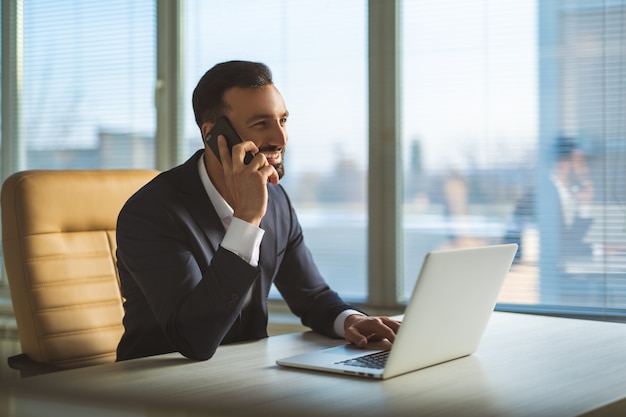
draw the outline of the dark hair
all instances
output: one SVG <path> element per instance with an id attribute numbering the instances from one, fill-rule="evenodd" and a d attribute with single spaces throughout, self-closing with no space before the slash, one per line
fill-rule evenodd
<path id="1" fill-rule="evenodd" d="M 559 136 L 556 140 L 554 148 L 555 155 L 557 160 L 561 160 L 570 158 L 575 149 L 579 149 L 578 144 L 576 138 L 572 137 L 564 136 Z"/>
<path id="2" fill-rule="evenodd" d="M 193 93 L 192 102 L 196 123 L 200 128 L 205 121 L 214 122 L 228 111 L 228 106 L 224 99 L 224 93 L 229 89 L 234 87 L 245 88 L 260 88 L 273 83 L 271 71 L 268 66 L 262 63 L 243 61 L 230 61 L 217 64 L 205 73 L 199 81 Z"/>

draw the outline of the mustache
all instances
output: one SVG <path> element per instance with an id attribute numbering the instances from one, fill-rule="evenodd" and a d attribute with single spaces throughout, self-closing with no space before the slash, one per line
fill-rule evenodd
<path id="1" fill-rule="evenodd" d="M 285 151 L 285 147 L 273 146 L 269 145 L 261 148 L 259 148 L 259 153 L 266 152 L 273 152 L 280 151 L 283 155 Z"/>

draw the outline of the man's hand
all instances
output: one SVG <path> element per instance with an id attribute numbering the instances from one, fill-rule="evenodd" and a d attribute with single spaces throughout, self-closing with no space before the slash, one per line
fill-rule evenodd
<path id="1" fill-rule="evenodd" d="M 268 194 L 267 189 L 267 182 L 277 184 L 279 180 L 275 168 L 269 164 L 263 153 L 258 153 L 258 149 L 253 142 L 248 141 L 235 145 L 232 149 L 232 155 L 230 155 L 226 141 L 221 134 L 218 139 L 218 143 L 225 181 L 225 198 L 234 210 L 234 216 L 254 225 L 258 226 L 266 211 Z M 247 151 L 257 154 L 249 164 L 244 164 L 244 156 Z"/>
<path id="2" fill-rule="evenodd" d="M 365 347 L 369 341 L 376 341 L 387 340 L 392 343 L 395 339 L 396 334 L 400 326 L 401 322 L 392 319 L 388 317 L 372 317 L 355 314 L 348 317 L 344 322 L 345 334 L 345 339 L 359 347 Z"/>

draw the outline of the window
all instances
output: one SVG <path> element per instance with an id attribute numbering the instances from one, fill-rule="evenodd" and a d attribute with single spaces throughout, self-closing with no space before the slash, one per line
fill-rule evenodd
<path id="1" fill-rule="evenodd" d="M 407 294 L 415 281 L 416 267 L 413 255 L 435 248 L 514 242 L 521 246 L 499 301 L 506 308 L 598 312 L 607 316 L 626 309 L 626 179 L 623 163 L 626 159 L 625 122 L 626 3 L 622 2 L 573 1 L 484 1 L 479 4 L 450 0 L 402 2 L 404 146 L 405 152 L 405 262 Z"/>
<path id="2" fill-rule="evenodd" d="M 151 0 L 131 1 L 86 2 L 78 0 L 61 0 L 52 2 L 23 1 L 24 32 L 23 37 L 23 81 L 21 95 L 21 137 L 15 139 L 24 143 L 26 165 L 17 169 L 123 168 L 152 168 L 154 164 L 154 134 L 155 130 L 154 99 L 156 42 L 155 30 L 156 14 L 155 2 Z"/>
<path id="3" fill-rule="evenodd" d="M 221 3 L 197 0 L 185 2 L 185 121 L 185 135 L 188 145 L 188 156 L 203 145 L 194 121 L 191 105 L 191 94 L 201 76 L 216 63 L 236 59 L 243 59 L 264 62 L 272 69 L 275 83 L 284 98 L 290 113 L 288 125 L 289 141 L 285 161 L 286 173 L 281 182 L 291 197 L 303 227 L 307 244 L 313 252 L 318 266 L 333 288 L 348 298 L 365 299 L 367 271 L 366 246 L 367 109 L 366 4 L 359 0 L 337 2 L 312 0 L 293 2 L 240 0 Z M 232 24 L 215 24 L 215 22 L 232 22 Z"/>
<path id="4" fill-rule="evenodd" d="M 203 145 L 191 109 L 191 93 L 202 74 L 218 62 L 237 58 L 267 62 L 290 111 L 286 175 L 281 182 L 292 198 L 318 266 L 333 288 L 350 301 L 368 301 L 368 282 L 402 282 L 402 293 L 408 298 L 426 251 L 516 241 L 521 247 L 498 303 L 501 309 L 626 318 L 626 2 L 622 0 L 487 0 L 401 0 L 371 3 L 361 0 L 285 0 L 212 2 L 191 0 L 184 1 L 183 159 Z M 4 88 L 3 107 L 12 106 L 19 123 L 2 138 L 3 172 L 32 168 L 143 168 L 155 166 L 156 1 L 152 0 L 93 2 L 65 0 L 42 2 L 12 0 L 23 7 L 23 77 L 18 101 Z M 402 206 L 402 276 L 368 276 L 368 122 L 368 102 L 395 96 L 368 90 L 368 63 L 380 62 L 381 56 L 368 56 L 368 38 L 379 34 L 399 34 L 400 93 L 403 197 Z M 376 19 L 382 27 L 370 32 L 366 24 L 382 5 L 399 5 L 399 21 Z M 157 145 L 177 150 L 179 138 L 171 137 Z M 11 67 L 3 50 L 3 74 Z M 376 174 L 393 179 L 394 168 Z"/>

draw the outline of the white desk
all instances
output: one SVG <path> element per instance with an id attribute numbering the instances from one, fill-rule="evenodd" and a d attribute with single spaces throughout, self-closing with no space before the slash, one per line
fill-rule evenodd
<path id="1" fill-rule="evenodd" d="M 582 415 L 592 411 L 594 416 L 626 415 L 626 325 L 620 324 L 503 313 L 494 313 L 478 352 L 471 356 L 380 382 L 345 376 L 287 369 L 274 365 L 277 358 L 340 343 L 309 332 L 278 336 L 254 342 L 219 347 L 215 357 L 205 362 L 193 362 L 173 354 L 61 372 L 3 383 L 2 393 L 12 392 L 18 404 L 26 398 L 53 399 L 62 402 L 83 402 L 111 409 L 129 409 L 150 415 L 292 416 L 415 416 L 426 415 L 449 416 L 569 416 Z"/>

